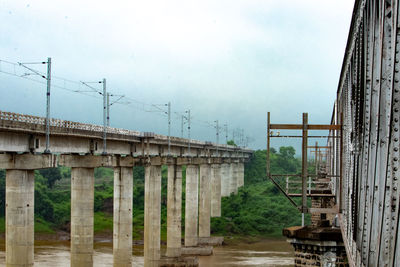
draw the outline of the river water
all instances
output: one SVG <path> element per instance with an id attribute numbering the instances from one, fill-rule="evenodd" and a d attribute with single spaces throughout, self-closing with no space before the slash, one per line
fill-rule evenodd
<path id="1" fill-rule="evenodd" d="M 200 266 L 208 267 L 209 266 L 227 267 L 233 266 L 242 267 L 265 266 L 281 266 L 279 267 L 293 266 L 293 251 L 291 246 L 284 240 L 265 240 L 253 243 L 237 243 L 234 245 L 227 245 L 214 247 L 214 255 L 199 257 Z M 63 241 L 52 242 L 46 241 L 35 241 L 35 266 L 52 267 L 69 267 L 70 263 L 69 242 Z M 98 242 L 94 244 L 94 266 L 99 267 L 112 266 L 113 259 L 112 254 L 112 242 L 108 241 Z M 133 245 L 133 266 L 143 266 L 143 246 Z M 0 245 L 0 266 L 5 266 L 5 262 L 4 241 Z"/>

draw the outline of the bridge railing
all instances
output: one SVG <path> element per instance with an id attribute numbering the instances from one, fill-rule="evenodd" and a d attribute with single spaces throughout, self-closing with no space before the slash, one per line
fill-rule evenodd
<path id="1" fill-rule="evenodd" d="M 56 119 L 50 119 L 50 126 L 54 127 L 58 127 L 62 128 L 71 129 L 83 130 L 97 132 L 103 132 L 103 126 L 76 122 L 64 120 Z M 30 123 L 40 125 L 45 125 L 46 119 L 42 117 L 30 115 L 20 114 L 17 113 L 0 111 L 0 120 L 12 121 Z M 109 133 L 120 134 L 124 135 L 137 136 L 141 136 L 142 134 L 141 132 L 137 131 L 122 129 L 118 128 L 106 127 L 106 132 Z"/>
<path id="2" fill-rule="evenodd" d="M 64 120 L 51 118 L 50 121 L 50 126 L 68 129 L 82 130 L 102 133 L 104 129 L 101 125 L 88 124 Z M 0 120 L 28 123 L 39 125 L 45 125 L 46 121 L 46 118 L 37 116 L 21 114 L 17 113 L 10 112 L 0 111 Z M 143 132 L 110 127 L 106 127 L 106 132 L 109 134 L 117 134 L 129 136 L 142 136 L 145 134 Z M 170 137 L 171 142 L 188 142 L 188 139 L 177 137 Z M 164 135 L 154 134 L 154 138 L 160 140 L 168 140 L 168 136 Z M 189 143 L 194 144 L 204 145 L 205 142 L 197 140 L 191 139 Z M 218 147 L 226 147 L 228 148 L 232 146 L 227 145 L 223 145 L 219 144 Z"/>
<path id="3" fill-rule="evenodd" d="M 314 194 L 322 195 L 326 194 L 328 195 L 332 195 L 332 180 L 335 180 L 330 178 L 322 179 L 316 179 L 315 177 L 309 176 L 307 180 L 307 195 L 311 196 Z M 302 182 L 300 174 L 299 176 L 286 176 L 285 182 L 285 189 L 286 193 L 290 196 L 300 196 L 302 192 Z"/>

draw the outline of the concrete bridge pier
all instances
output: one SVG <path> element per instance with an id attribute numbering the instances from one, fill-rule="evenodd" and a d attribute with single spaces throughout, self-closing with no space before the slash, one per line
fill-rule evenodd
<path id="1" fill-rule="evenodd" d="M 132 217 L 133 173 L 132 167 L 114 167 L 114 194 L 113 198 L 114 202 L 113 209 L 113 257 L 114 267 L 132 267 Z"/>
<path id="2" fill-rule="evenodd" d="M 185 247 L 193 247 L 198 245 L 198 187 L 199 173 L 199 169 L 197 165 L 190 165 L 192 164 L 186 166 L 186 189 L 185 212 Z"/>
<path id="3" fill-rule="evenodd" d="M 167 246 L 166 257 L 162 257 L 160 261 L 160 266 L 167 266 L 171 267 L 175 266 L 198 267 L 198 259 L 195 257 L 186 257 L 182 256 L 181 232 L 181 215 L 182 211 L 181 207 L 182 203 L 182 166 L 174 163 L 168 162 L 168 180 L 167 203 Z"/>
<path id="4" fill-rule="evenodd" d="M 243 162 L 239 162 L 238 165 L 238 170 L 237 187 L 239 188 L 243 186 L 244 186 L 244 164 Z"/>
<path id="5" fill-rule="evenodd" d="M 202 167 L 200 167 L 200 198 L 204 197 L 200 201 L 200 205 L 199 236 L 199 245 L 213 246 L 216 245 L 222 245 L 224 239 L 223 237 L 213 236 L 210 235 L 210 217 L 221 217 L 221 164 L 216 164 L 208 165 L 208 163 L 203 177 L 202 172 Z M 212 246 L 207 248 L 212 249 Z M 210 178 L 204 177 L 206 176 Z"/>
<path id="6" fill-rule="evenodd" d="M 198 229 L 201 228 L 201 234 L 206 233 L 206 228 L 207 228 L 205 220 L 207 211 L 202 208 L 202 204 L 200 204 L 200 213 L 199 210 L 199 166 L 195 165 L 189 164 L 186 169 L 186 190 L 185 213 L 185 246 L 182 250 L 182 255 L 212 255 L 212 247 L 199 247 L 199 240 Z M 201 168 L 201 172 L 204 174 L 208 170 L 209 174 L 209 167 L 204 163 Z M 205 202 L 204 191 L 200 187 L 200 199 Z M 198 222 L 199 212 L 201 217 L 204 222 Z M 203 189 L 208 187 L 203 183 L 205 182 L 200 182 L 201 186 L 203 185 Z M 207 212 L 210 213 L 210 207 Z M 210 191 L 209 193 L 208 197 L 209 199 Z"/>
<path id="7" fill-rule="evenodd" d="M 6 235 L 6 267 L 25 267 L 34 265 L 34 170 L 39 169 L 55 167 L 56 163 L 55 157 L 49 154 L 37 155 L 27 153 L 25 154 L 0 154 L 0 168 L 6 169 L 6 221 L 5 225 Z"/>
<path id="8" fill-rule="evenodd" d="M 71 266 L 76 267 L 80 267 L 93 266 L 93 235 L 94 213 L 94 168 L 78 167 L 73 167 L 71 170 L 71 242 Z"/>
<path id="9" fill-rule="evenodd" d="M 211 188 L 210 184 L 211 172 L 211 168 L 210 164 L 200 164 L 200 183 L 199 206 L 199 239 L 206 239 L 210 237 L 210 228 L 211 206 Z"/>
<path id="10" fill-rule="evenodd" d="M 221 164 L 212 164 L 211 167 L 211 217 L 220 217 L 221 215 L 221 171 L 222 167 Z"/>
<path id="11" fill-rule="evenodd" d="M 230 164 L 228 163 L 223 163 L 221 166 L 221 196 L 224 197 L 229 196 L 230 194 L 229 190 L 230 188 Z"/>
<path id="12" fill-rule="evenodd" d="M 229 191 L 230 195 L 232 193 L 237 194 L 238 190 L 238 163 L 231 163 L 230 166 L 230 176 Z"/>
<path id="13" fill-rule="evenodd" d="M 161 215 L 161 165 L 147 165 L 145 168 L 145 190 L 144 233 L 144 263 L 145 267 L 158 267 L 161 258 L 160 251 L 160 237 Z"/>
<path id="14" fill-rule="evenodd" d="M 167 208 L 167 246 L 166 257 L 181 257 L 181 216 L 182 194 L 182 167 L 171 163 L 168 167 L 168 175 Z"/>
<path id="15" fill-rule="evenodd" d="M 8 169 L 6 172 L 6 266 L 11 267 L 34 266 L 34 170 L 20 170 Z"/>

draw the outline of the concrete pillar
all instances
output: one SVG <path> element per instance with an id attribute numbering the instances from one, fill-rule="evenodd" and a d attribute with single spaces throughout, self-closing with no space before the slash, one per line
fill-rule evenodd
<path id="1" fill-rule="evenodd" d="M 182 194 L 182 170 L 181 166 L 173 165 L 168 165 L 168 189 L 167 196 L 168 194 L 167 205 L 167 246 L 166 257 L 177 257 L 181 256 L 181 216 Z"/>
<path id="2" fill-rule="evenodd" d="M 71 266 L 76 267 L 80 267 L 93 266 L 93 227 L 94 205 L 94 168 L 82 168 L 72 168 L 71 173 L 71 253 Z"/>
<path id="3" fill-rule="evenodd" d="M 210 228 L 211 206 L 211 191 L 210 187 L 211 175 L 211 164 L 200 164 L 200 183 L 199 206 L 199 238 L 206 238 L 210 237 Z"/>
<path id="4" fill-rule="evenodd" d="M 161 166 L 154 166 L 150 165 L 145 167 L 145 202 L 144 235 L 144 266 L 149 267 L 158 266 L 160 258 L 160 236 L 161 214 Z"/>
<path id="5" fill-rule="evenodd" d="M 185 246 L 189 247 L 192 246 L 197 246 L 198 242 L 198 233 L 197 235 L 198 229 L 198 182 L 199 170 L 197 165 L 187 165 L 186 172 L 186 189 L 185 212 Z"/>
<path id="6" fill-rule="evenodd" d="M 239 188 L 243 186 L 244 186 L 244 163 L 238 163 L 238 179 L 237 181 L 238 183 L 237 187 Z"/>
<path id="7" fill-rule="evenodd" d="M 230 194 L 232 193 L 236 194 L 237 192 L 237 173 L 238 175 L 237 167 L 237 163 L 231 163 L 230 166 L 230 183 L 229 190 Z"/>
<path id="8" fill-rule="evenodd" d="M 133 169 L 130 167 L 116 167 L 114 170 L 114 183 L 113 228 L 113 267 L 132 267 L 132 206 L 133 184 Z"/>
<path id="9" fill-rule="evenodd" d="M 6 267 L 25 267 L 34 265 L 34 171 L 20 170 L 7 170 L 6 173 Z"/>
<path id="10" fill-rule="evenodd" d="M 211 167 L 211 185 L 210 183 L 211 189 L 211 217 L 220 217 L 221 215 L 221 164 L 213 164 Z"/>
<path id="11" fill-rule="evenodd" d="M 225 163 L 221 165 L 221 196 L 224 197 L 229 196 L 230 194 L 230 164 Z"/>

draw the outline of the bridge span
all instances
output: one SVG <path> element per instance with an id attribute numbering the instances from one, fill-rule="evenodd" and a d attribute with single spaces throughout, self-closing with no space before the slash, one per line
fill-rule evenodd
<path id="1" fill-rule="evenodd" d="M 333 148 L 329 154 L 329 172 L 341 176 L 338 197 L 339 218 L 350 264 L 354 266 L 400 266 L 400 234 L 399 205 L 400 201 L 399 172 L 399 146 L 400 73 L 400 35 L 399 0 L 371 1 L 356 0 L 355 6 L 337 93 L 337 97 L 332 116 L 332 123 L 342 124 L 341 142 L 331 140 L 327 143 Z"/>
<path id="2" fill-rule="evenodd" d="M 322 154 L 317 145 L 313 147 L 322 157 L 322 161 L 316 157 L 316 175 L 307 173 L 307 131 L 311 130 L 303 114 L 303 124 L 296 128 L 303 131 L 303 161 L 302 180 L 296 182 L 301 184 L 301 189 L 295 194 L 290 192 L 290 186 L 280 188 L 288 197 L 301 196 L 303 200 L 299 211 L 312 213 L 312 225 L 321 227 L 317 231 L 315 227 L 285 229 L 284 234 L 290 237 L 296 251 L 295 266 L 344 266 L 400 266 L 400 162 L 400 122 L 400 37 L 399 0 L 356 0 L 335 102 L 331 119 L 331 126 L 340 127 L 336 129 L 331 128 L 327 137 L 326 152 Z M 321 235 L 325 224 L 331 234 L 333 228 L 340 228 L 341 237 Z M 345 247 L 347 258 L 344 262 L 338 263 L 339 255 L 337 248 Z M 323 189 L 325 196 L 316 195 Z M 269 130 L 267 138 L 274 137 Z M 274 125 L 268 123 L 269 127 L 283 127 Z M 329 249 L 333 242 L 335 249 Z M 322 242 L 331 241 L 331 245 Z M 278 186 L 284 184 L 276 182 Z M 311 201 L 307 202 L 307 196 Z"/>
<path id="3" fill-rule="evenodd" d="M 221 196 L 227 196 L 237 191 L 244 183 L 244 162 L 252 155 L 252 150 L 228 145 L 220 145 L 212 143 L 107 127 L 105 136 L 102 126 L 50 119 L 50 135 L 46 147 L 46 118 L 0 111 L 0 168 L 6 169 L 6 266 L 34 266 L 34 170 L 62 166 L 71 167 L 71 266 L 93 266 L 94 167 L 114 167 L 114 201 L 113 244 L 114 266 L 132 266 L 132 213 L 133 167 L 145 165 L 144 258 L 145 266 L 197 266 L 197 258 L 183 256 L 210 253 L 213 249 L 209 246 L 220 241 L 210 237 L 210 217 L 221 217 Z M 167 240 L 167 249 L 166 256 L 161 256 L 160 248 L 161 200 L 161 165 L 168 165 Z M 182 166 L 186 170 L 185 238 L 183 248 L 181 244 Z M 51 153 L 45 153 L 47 145 Z"/>

